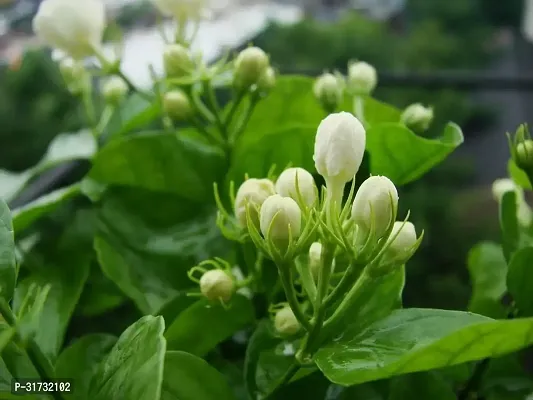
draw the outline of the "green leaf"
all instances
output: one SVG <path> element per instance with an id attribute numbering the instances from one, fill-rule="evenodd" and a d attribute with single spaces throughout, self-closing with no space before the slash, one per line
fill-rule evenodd
<path id="1" fill-rule="evenodd" d="M 164 359 L 166 348 L 166 343 L 163 335 L 165 322 L 162 317 L 145 316 L 126 329 L 110 352 L 101 363 L 91 381 L 88 398 L 92 400 L 121 400 L 144 399 L 160 399 L 161 389 L 163 379 Z"/>
<path id="2" fill-rule="evenodd" d="M 355 334 L 347 332 L 337 341 L 327 345 L 318 351 L 315 358 L 317 365 L 332 382 L 343 385 L 352 385 L 409 373 L 425 371 L 506 354 L 523 348 L 533 343 L 533 319 L 521 319 L 501 321 L 470 313 L 428 309 L 408 309 L 396 311 L 386 318 L 373 324 L 363 331 Z"/>
<path id="3" fill-rule="evenodd" d="M 0 170 L 0 198 L 6 201 L 12 200 L 24 187 L 29 181 L 46 171 L 60 164 L 70 161 L 80 159 L 90 159 L 97 152 L 97 146 L 93 136 L 88 130 L 84 130 L 73 134 L 67 133 L 56 136 L 49 146 L 46 153 L 38 164 L 27 170 L 19 173 L 15 173 L 8 171 Z"/>
<path id="4" fill-rule="evenodd" d="M 505 259 L 509 262 L 514 252 L 519 248 L 521 237 L 520 227 L 517 215 L 517 194 L 513 191 L 509 191 L 504 194 L 500 203 L 500 213 L 499 211 L 500 226 L 502 238 L 502 243 Z"/>
<path id="5" fill-rule="evenodd" d="M 463 143 L 464 138 L 460 128 L 455 124 L 449 123 L 446 127 L 441 138 L 435 139 L 429 139 L 418 136 L 403 125 L 391 123 L 374 124 L 367 129 L 367 139 L 366 148 L 370 155 L 371 174 L 376 175 L 384 175 L 391 179 L 396 185 L 401 186 L 418 179 L 428 171 L 440 163 L 456 148 Z"/>
<path id="6" fill-rule="evenodd" d="M 145 128 L 159 117 L 160 113 L 159 103 L 155 101 L 149 101 L 137 93 L 134 93 L 123 103 L 113 116 L 107 128 L 108 131 L 111 138 L 117 138 L 133 131 Z"/>
<path id="7" fill-rule="evenodd" d="M 201 143 L 182 136 L 178 133 L 150 132 L 112 141 L 99 152 L 94 161 L 89 177 L 101 183 L 136 187 L 159 192 L 173 193 L 187 199 L 195 201 L 210 201 L 213 197 L 213 183 L 219 181 L 225 170 L 225 162 L 222 152 L 218 149 Z"/>
<path id="8" fill-rule="evenodd" d="M 519 354 L 510 354 L 502 357 L 492 359 L 489 364 L 482 381 L 480 392 L 485 398 L 493 400 L 510 399 L 522 400 L 527 398 L 527 395 L 533 393 L 533 380 L 529 373 L 524 368 L 520 360 Z"/>
<path id="9" fill-rule="evenodd" d="M 118 339 L 113 336 L 105 334 L 92 334 L 83 337 L 77 340 L 64 350 L 59 356 L 55 365 L 55 374 L 58 379 L 71 379 L 74 383 L 75 387 L 73 392 L 63 394 L 64 399 L 89 400 L 88 395 L 90 382 L 97 369 L 99 364 L 107 355 Z"/>
<path id="10" fill-rule="evenodd" d="M 91 270 L 83 292 L 80 298 L 76 311 L 76 315 L 91 316 L 95 316 L 104 313 L 117 307 L 123 304 L 127 299 L 113 282 L 103 274 L 101 268 L 97 265 L 91 265 Z"/>
<path id="11" fill-rule="evenodd" d="M 277 172 L 283 170 L 290 162 L 293 167 L 301 167 L 311 171 L 315 170 L 314 163 L 312 158 L 313 152 L 314 140 L 316 133 L 316 126 L 296 126 L 286 128 L 278 129 L 261 136 L 256 136 L 253 141 L 251 138 L 247 141 L 246 145 L 242 145 L 235 150 L 232 160 L 232 167 L 229 173 L 229 179 L 234 180 L 237 184 L 243 181 L 246 172 L 252 177 L 262 177 L 266 176 L 272 165 L 276 164 Z M 279 145 L 283 142 L 283 146 Z"/>
<path id="12" fill-rule="evenodd" d="M 507 278 L 507 264 L 501 246 L 495 243 L 489 242 L 483 242 L 478 244 L 470 250 L 468 257 L 468 268 L 472 284 L 472 295 L 469 303 L 468 310 L 475 313 L 485 315 L 493 318 L 506 316 L 501 301 L 503 296 L 507 290 L 506 280 Z"/>
<path id="13" fill-rule="evenodd" d="M 532 289 L 533 285 L 533 247 L 527 247 L 519 250 L 512 256 L 507 277 L 507 283 L 508 289 L 518 309 L 521 316 L 533 316 L 533 293 Z"/>
<path id="14" fill-rule="evenodd" d="M 231 400 L 235 399 L 231 388 L 228 384 L 223 375 L 201 358 L 185 352 L 177 351 L 168 351 L 165 356 L 163 387 L 161 395 L 161 400 Z"/>
<path id="15" fill-rule="evenodd" d="M 457 398 L 451 385 L 435 372 L 427 372 L 423 373 L 417 373 L 405 375 L 394 379 L 391 383 L 388 400 L 400 400 L 421 398 L 421 399 L 444 400 L 456 400 Z"/>
<path id="16" fill-rule="evenodd" d="M 94 244 L 100 264 L 105 275 L 111 280 L 131 299 L 144 314 L 149 314 L 157 311 L 168 301 L 180 292 L 190 289 L 196 285 L 187 278 L 187 271 L 200 262 L 213 256 L 225 256 L 228 249 L 224 240 L 215 224 L 214 210 L 209 207 L 202 207 L 174 196 L 126 188 L 117 188 L 106 193 L 99 211 L 99 228 L 95 238 Z"/>
<path id="17" fill-rule="evenodd" d="M 221 342 L 229 338 L 237 331 L 245 327 L 254 321 L 254 312 L 253 307 L 249 299 L 241 295 L 237 295 L 232 299 L 231 306 L 226 310 L 219 304 L 210 304 L 207 300 L 203 299 L 198 301 L 179 314 L 175 320 L 170 324 L 165 334 L 167 341 L 169 350 L 183 350 L 198 356 L 203 356 Z M 208 323 L 209 329 L 204 329 Z M 201 336 L 197 332 L 202 332 Z"/>
<path id="18" fill-rule="evenodd" d="M 91 253 L 73 252 L 64 252 L 52 262 L 47 262 L 41 268 L 19 283 L 16 289 L 13 304 L 15 312 L 19 311 L 25 297 L 32 285 L 42 287 L 50 284 L 50 289 L 44 302 L 34 339 L 44 354 L 51 359 L 55 359 L 61 348 L 66 330 L 75 307 L 79 299 L 88 276 L 91 257 Z"/>
<path id="19" fill-rule="evenodd" d="M 16 262 L 15 251 L 14 234 L 10 210 L 4 201 L 0 200 L 0 295 L 9 301 L 12 298 L 15 287 L 16 275 Z"/>
<path id="20" fill-rule="evenodd" d="M 20 232 L 27 228 L 42 216 L 52 212 L 58 208 L 62 204 L 66 201 L 78 195 L 80 190 L 79 185 L 74 185 L 51 192 L 17 209 L 14 209 L 12 214 L 13 218 L 13 223 L 15 231 Z"/>
<path id="21" fill-rule="evenodd" d="M 532 189 L 531 183 L 527 175 L 523 170 L 518 167 L 512 158 L 508 162 L 507 170 L 509 175 L 517 185 L 525 189 Z"/>

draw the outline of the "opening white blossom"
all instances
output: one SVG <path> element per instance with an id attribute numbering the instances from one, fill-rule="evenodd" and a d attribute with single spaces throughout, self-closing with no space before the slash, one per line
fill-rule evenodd
<path id="1" fill-rule="evenodd" d="M 38 38 L 51 47 L 63 51 L 73 58 L 78 59 L 93 55 L 101 47 L 103 34 L 106 22 L 105 13 L 105 6 L 102 0 L 85 0 L 81 1 L 63 0 L 43 0 L 33 20 L 33 29 Z"/>

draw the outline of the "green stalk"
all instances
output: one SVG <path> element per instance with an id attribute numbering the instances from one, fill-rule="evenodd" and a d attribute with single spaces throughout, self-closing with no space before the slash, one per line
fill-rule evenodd
<path id="1" fill-rule="evenodd" d="M 299 322 L 304 328 L 305 330 L 310 331 L 312 327 L 309 321 L 306 316 L 302 310 L 299 302 L 297 298 L 296 292 L 292 283 L 293 268 L 295 268 L 294 261 L 291 261 L 286 263 L 278 265 L 278 269 L 282 286 L 283 286 L 287 301 L 289 304 L 295 316 Z"/>
<path id="2" fill-rule="evenodd" d="M 316 303 L 317 290 L 315 282 L 311 272 L 310 268 L 306 265 L 299 263 L 297 266 L 300 276 L 302 283 L 304 289 L 311 301 L 314 307 L 316 307 L 315 301 Z"/>
<path id="3" fill-rule="evenodd" d="M 352 262 L 347 269 L 343 275 L 340 281 L 330 294 L 326 297 L 325 302 L 325 308 L 327 309 L 339 302 L 343 298 L 353 285 L 353 281 L 364 267 L 365 266 L 354 262 Z"/>

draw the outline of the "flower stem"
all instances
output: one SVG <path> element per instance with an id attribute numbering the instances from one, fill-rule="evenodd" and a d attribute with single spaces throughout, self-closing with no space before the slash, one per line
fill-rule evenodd
<path id="1" fill-rule="evenodd" d="M 364 267 L 364 265 L 360 265 L 356 263 L 351 263 L 343 275 L 340 281 L 330 294 L 326 298 L 324 302 L 326 310 L 327 309 L 334 305 L 342 298 L 343 298 L 353 285 L 354 278 L 356 277 L 357 273 L 361 271 Z"/>
<path id="2" fill-rule="evenodd" d="M 312 327 L 309 321 L 306 316 L 302 310 L 299 302 L 297 298 L 296 292 L 292 283 L 292 272 L 294 267 L 294 261 L 290 261 L 290 262 L 282 264 L 278 264 L 278 269 L 282 286 L 284 290 L 286 298 L 295 316 L 299 322 L 304 328 L 305 330 L 310 331 Z"/>
<path id="3" fill-rule="evenodd" d="M 32 338 L 28 340 L 27 354 L 34 367 L 43 381 L 51 381 L 54 377 L 53 369 L 50 363 L 39 347 Z M 6 322 L 12 327 L 16 326 L 17 320 L 15 315 L 6 300 L 0 297 L 0 313 Z M 51 392 L 52 397 L 56 400 L 64 400 L 61 394 L 56 392 Z"/>
<path id="4" fill-rule="evenodd" d="M 364 105 L 364 101 L 362 97 L 358 95 L 356 95 L 353 100 L 354 108 L 354 112 L 355 116 L 359 119 L 362 124 L 365 125 Z"/>

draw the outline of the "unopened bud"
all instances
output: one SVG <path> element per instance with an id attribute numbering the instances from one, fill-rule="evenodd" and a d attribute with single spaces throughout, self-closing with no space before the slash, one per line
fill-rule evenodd
<path id="1" fill-rule="evenodd" d="M 173 119 L 180 121 L 186 120 L 192 113 L 192 109 L 189 98 L 187 96 L 183 91 L 179 90 L 173 90 L 166 93 L 163 98 L 163 107 L 166 113 Z"/>
<path id="2" fill-rule="evenodd" d="M 348 85 L 350 92 L 356 95 L 370 95 L 376 87 L 378 79 L 376 70 L 373 66 L 365 62 L 353 62 L 349 64 L 348 71 Z"/>
<path id="3" fill-rule="evenodd" d="M 318 275 L 321 265 L 322 246 L 320 242 L 315 242 L 310 246 L 309 253 L 309 267 L 313 276 L 316 278 Z"/>
<path id="4" fill-rule="evenodd" d="M 118 105 L 126 96 L 128 92 L 128 86 L 124 80 L 117 76 L 113 76 L 115 77 L 111 77 L 104 82 L 102 86 L 102 95 L 106 102 L 112 105 Z"/>
<path id="5" fill-rule="evenodd" d="M 372 228 L 377 240 L 383 236 L 394 220 L 398 204 L 398 193 L 396 188 L 392 181 L 384 176 L 371 176 L 362 183 L 355 196 L 352 208 L 352 218 L 358 226 L 360 226 L 364 231 L 369 232 Z"/>
<path id="6" fill-rule="evenodd" d="M 259 179 L 251 178 L 242 183 L 237 192 L 235 199 L 235 215 L 240 226 L 243 228 L 247 228 L 247 208 L 253 225 L 259 230 L 260 229 L 259 218 L 259 211 L 262 205 L 269 196 L 275 194 L 275 190 L 274 183 L 268 179 Z"/>
<path id="7" fill-rule="evenodd" d="M 524 169 L 529 169 L 533 167 L 533 140 L 529 139 L 519 142 L 516 146 L 516 163 L 519 168 Z"/>
<path id="8" fill-rule="evenodd" d="M 262 233 L 265 238 L 273 243 L 279 250 L 284 251 L 288 248 L 289 238 L 296 239 L 300 236 L 301 230 L 301 211 L 297 203 L 291 197 L 283 197 L 278 194 L 275 194 L 266 199 L 261 207 L 260 214 L 260 228 Z"/>
<path id="9" fill-rule="evenodd" d="M 242 89 L 248 88 L 257 83 L 260 78 L 269 65 L 269 59 L 266 53 L 261 49 L 257 47 L 248 47 L 239 53 L 235 61 L 234 84 L 237 88 Z"/>
<path id="10" fill-rule="evenodd" d="M 301 326 L 299 322 L 295 316 L 292 310 L 289 306 L 285 306 L 285 307 L 281 309 L 275 314 L 274 323 L 275 328 L 278 333 L 284 336 L 290 336 L 296 334 L 300 330 Z"/>
<path id="11" fill-rule="evenodd" d="M 276 75 L 275 70 L 271 67 L 269 66 L 264 70 L 259 79 L 257 83 L 257 86 L 260 91 L 267 92 L 274 88 L 274 87 L 276 83 Z"/>
<path id="12" fill-rule="evenodd" d="M 289 197 L 299 202 L 298 191 L 302 199 L 307 206 L 312 206 L 317 199 L 317 189 L 312 175 L 306 170 L 302 168 L 289 168 L 282 172 L 277 181 L 275 186 L 277 193 L 284 197 Z"/>
<path id="13" fill-rule="evenodd" d="M 230 300 L 236 289 L 236 285 L 234 279 L 229 274 L 222 270 L 218 269 L 210 270 L 204 273 L 200 279 L 200 289 L 202 294 L 210 301 L 220 301 L 227 302 Z"/>
<path id="14" fill-rule="evenodd" d="M 330 73 L 325 73 L 316 79 L 313 88 L 314 95 L 321 104 L 324 109 L 331 112 L 337 109 L 338 105 L 342 102 L 344 94 L 344 88 L 343 84 L 338 77 Z"/>
<path id="15" fill-rule="evenodd" d="M 71 58 L 65 58 L 59 62 L 59 69 L 62 77 L 68 89 L 71 93 L 76 95 L 81 93 L 84 87 L 87 83 L 88 75 L 86 70 L 82 61 L 76 61 Z"/>
<path id="16" fill-rule="evenodd" d="M 417 241 L 416 231 L 414 225 L 410 222 L 398 221 L 394 223 L 392 231 L 388 240 L 388 246 L 386 252 L 388 257 L 398 259 L 405 263 L 411 255 L 411 252 Z"/>
<path id="17" fill-rule="evenodd" d="M 434 113 L 432 107 L 426 107 L 419 103 L 415 103 L 407 107 L 403 112 L 401 116 L 401 120 L 406 126 L 415 131 L 421 132 L 426 131 L 429 127 L 434 117 Z"/>
<path id="18" fill-rule="evenodd" d="M 189 74 L 193 68 L 193 61 L 189 49 L 179 44 L 170 44 L 165 47 L 163 54 L 164 69 L 167 77 L 174 78 L 178 78 Z"/>
<path id="19" fill-rule="evenodd" d="M 500 203 L 504 195 L 508 192 L 514 192 L 516 197 L 517 218 L 521 225 L 526 226 L 530 226 L 533 216 L 532 212 L 526 201 L 523 189 L 518 186 L 513 180 L 507 178 L 499 179 L 493 182 L 492 189 L 493 198 Z"/>

